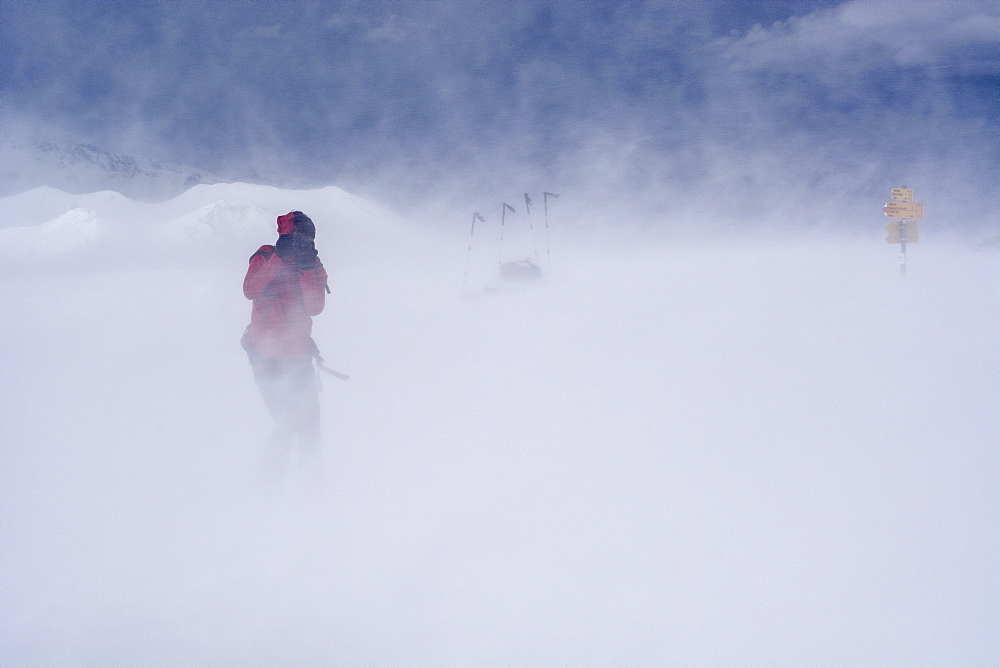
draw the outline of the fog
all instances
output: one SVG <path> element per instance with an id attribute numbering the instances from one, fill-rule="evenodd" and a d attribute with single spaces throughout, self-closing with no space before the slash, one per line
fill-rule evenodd
<path id="1" fill-rule="evenodd" d="M 468 216 L 448 229 L 402 218 L 338 189 L 293 191 L 238 185 L 199 186 L 164 205 L 138 204 L 108 192 L 73 197 L 45 189 L 2 201 L 4 211 L 32 210 L 65 197 L 65 214 L 43 225 L 2 229 L 0 524 L 0 662 L 5 665 L 190 664 L 805 664 L 987 664 L 1000 657 L 1000 551 L 996 447 L 1000 426 L 998 255 L 922 228 L 921 242 L 909 246 L 905 279 L 879 222 L 864 234 L 737 234 L 669 239 L 566 218 L 567 192 L 549 203 L 548 243 L 536 194 L 533 225 L 546 276 L 539 284 L 500 284 L 498 210 L 469 235 Z M 352 376 L 347 382 L 324 376 L 322 402 L 327 488 L 321 498 L 308 497 L 296 468 L 277 495 L 258 490 L 255 477 L 270 423 L 238 341 L 251 310 L 240 290 L 248 256 L 261 244 L 273 242 L 273 217 L 294 207 L 311 214 L 333 292 L 313 331 L 329 365 Z M 512 244 L 525 223 L 521 212 L 507 217 Z"/>

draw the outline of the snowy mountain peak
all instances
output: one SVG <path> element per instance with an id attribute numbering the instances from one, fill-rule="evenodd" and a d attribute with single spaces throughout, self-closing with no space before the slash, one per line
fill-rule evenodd
<path id="1" fill-rule="evenodd" d="M 201 170 L 114 153 L 90 144 L 61 142 L 47 139 L 35 142 L 5 142 L 2 148 L 7 166 L 0 169 L 0 196 L 10 196 L 42 186 L 50 186 L 69 193 L 84 193 L 105 190 L 116 191 L 139 201 L 160 201 L 169 199 L 200 183 L 219 183 L 225 180 Z"/>

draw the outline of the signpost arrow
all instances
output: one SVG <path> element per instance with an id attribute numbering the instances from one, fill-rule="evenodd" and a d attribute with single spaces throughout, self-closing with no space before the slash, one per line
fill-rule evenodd
<path id="1" fill-rule="evenodd" d="M 891 199 L 908 202 L 912 202 L 914 194 L 913 189 L 905 188 L 893 188 L 891 191 Z"/>
<path id="2" fill-rule="evenodd" d="M 918 240 L 918 221 L 890 221 L 887 225 L 886 229 L 888 234 L 885 240 L 889 243 L 900 243 L 904 242 L 911 243 L 916 243 Z"/>
<path id="3" fill-rule="evenodd" d="M 886 241 L 889 243 L 901 243 L 901 221 L 891 221 L 886 225 L 887 234 Z"/>
<path id="4" fill-rule="evenodd" d="M 923 207 L 923 203 L 903 202 L 887 202 L 883 208 L 883 212 L 887 218 L 922 218 L 924 214 Z"/>

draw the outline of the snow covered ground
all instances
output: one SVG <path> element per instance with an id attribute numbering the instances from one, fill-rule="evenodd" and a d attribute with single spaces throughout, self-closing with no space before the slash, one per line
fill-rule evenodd
<path id="1" fill-rule="evenodd" d="M 468 238 L 424 230 L 337 189 L 292 192 L 241 185 L 200 186 L 163 205 L 137 204 L 108 192 L 74 197 L 42 190 L 3 200 L 0 245 L 0 665 L 360 664 L 988 664 L 1000 659 L 1000 345 L 1000 271 L 997 254 L 935 239 L 928 220 L 903 280 L 876 217 L 871 236 L 633 242 L 553 224 L 552 271 L 545 285 L 484 293 L 490 250 L 476 245 L 471 284 L 463 285 Z M 328 487 L 326 498 L 307 501 L 294 475 L 283 495 L 265 497 L 254 484 L 268 422 L 238 340 L 250 314 L 240 288 L 249 254 L 274 238 L 273 217 L 295 207 L 313 216 L 333 293 L 313 329 L 329 364 L 351 374 L 349 382 L 325 379 L 323 401 Z"/>

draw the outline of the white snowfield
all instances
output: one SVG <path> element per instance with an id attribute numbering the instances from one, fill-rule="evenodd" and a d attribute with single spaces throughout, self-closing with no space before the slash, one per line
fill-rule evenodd
<path id="1" fill-rule="evenodd" d="M 998 253 L 944 240 L 928 217 L 902 278 L 876 206 L 870 234 L 658 240 L 633 231 L 627 243 L 611 228 L 551 217 L 551 262 L 543 284 L 486 293 L 496 275 L 495 228 L 485 225 L 468 253 L 467 213 L 438 233 L 335 188 L 301 192 L 235 184 L 196 187 L 168 203 L 142 205 L 109 192 L 74 196 L 42 189 L 0 201 L 0 665 L 988 665 L 1000 658 L 1000 495 L 1000 301 Z M 311 215 L 332 291 L 313 333 L 330 366 L 352 375 L 348 382 L 323 377 L 326 495 L 308 499 L 295 470 L 282 494 L 267 497 L 255 486 L 258 463 L 270 425 L 238 341 L 251 311 L 240 290 L 249 255 L 275 238 L 274 217 L 294 208 Z"/>

